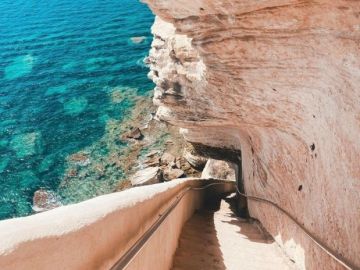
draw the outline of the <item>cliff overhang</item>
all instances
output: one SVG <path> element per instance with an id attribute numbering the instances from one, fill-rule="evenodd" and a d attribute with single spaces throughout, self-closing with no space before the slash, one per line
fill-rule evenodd
<path id="1" fill-rule="evenodd" d="M 185 138 L 191 142 L 209 149 L 226 149 L 228 153 L 241 153 L 241 165 L 243 169 L 243 179 L 246 193 L 266 198 L 276 203 L 291 213 L 312 233 L 337 252 L 356 265 L 360 265 L 360 204 L 360 167 L 357 159 L 360 155 L 359 135 L 360 131 L 360 46 L 360 6 L 356 1 L 326 0 L 308 1 L 284 0 L 263 1 L 205 0 L 194 1 L 184 0 L 176 1 L 146 0 L 153 12 L 158 16 L 153 26 L 154 40 L 150 54 L 151 64 L 150 76 L 156 84 L 154 101 L 159 107 L 157 114 L 158 118 L 180 127 Z M 340 265 L 309 240 L 294 224 L 271 207 L 253 202 L 249 202 L 250 215 L 258 219 L 301 269 L 343 269 Z"/>

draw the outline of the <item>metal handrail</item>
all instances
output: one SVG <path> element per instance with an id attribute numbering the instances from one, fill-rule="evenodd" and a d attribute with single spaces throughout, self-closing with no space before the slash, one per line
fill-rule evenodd
<path id="1" fill-rule="evenodd" d="M 248 199 L 268 204 L 272 205 L 283 213 L 295 223 L 313 242 L 330 256 L 347 269 L 352 270 L 359 270 L 360 268 L 356 266 L 350 262 L 342 256 L 333 250 L 329 247 L 322 241 L 315 236 L 299 222 L 298 222 L 296 218 L 294 217 L 288 212 L 282 208 L 277 204 L 269 200 L 260 197 L 249 195 L 247 195 L 241 192 L 240 191 L 236 185 L 236 187 L 237 193 L 241 196 Z"/>
<path id="2" fill-rule="evenodd" d="M 161 215 L 160 213 L 158 218 L 152 225 L 133 245 L 109 270 L 120 270 L 124 269 L 133 261 L 137 254 L 141 251 L 145 244 L 151 237 L 164 221 L 166 218 L 178 204 L 188 191 L 193 190 L 203 190 L 215 185 L 231 184 L 231 182 L 220 182 L 216 183 L 212 183 L 198 188 L 188 187 L 184 190 L 178 195 L 177 195 L 175 200 Z M 210 179 L 213 180 L 215 179 Z"/>
<path id="3" fill-rule="evenodd" d="M 188 191 L 193 190 L 202 190 L 206 189 L 211 186 L 218 185 L 222 185 L 229 184 L 229 182 L 220 182 L 216 183 L 212 183 L 198 188 L 188 187 L 184 190 L 177 196 L 175 200 L 159 217 L 153 224 L 134 244 L 114 265 L 110 270 L 120 270 L 124 269 L 133 261 L 137 254 L 141 251 L 145 244 L 151 237 L 164 221 L 166 218 L 175 208 Z M 344 267 L 350 270 L 359 270 L 360 268 L 356 266 L 334 251 L 330 248 L 322 241 L 315 236 L 299 222 L 288 212 L 282 208 L 277 204 L 271 201 L 257 196 L 247 195 L 243 193 L 238 189 L 237 185 L 235 185 L 236 190 L 239 195 L 243 197 L 251 200 L 260 202 L 272 205 L 283 213 L 295 223 L 299 228 L 303 230 L 306 235 L 319 247 Z M 209 180 L 216 180 L 214 179 L 206 179 Z"/>

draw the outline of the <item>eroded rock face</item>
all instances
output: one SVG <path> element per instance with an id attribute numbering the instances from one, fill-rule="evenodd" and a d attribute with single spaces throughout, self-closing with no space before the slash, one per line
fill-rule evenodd
<path id="1" fill-rule="evenodd" d="M 286 0 L 252 1 L 217 0 L 145 0 L 158 16 L 153 27 L 154 39 L 150 57 L 151 75 L 156 85 L 154 102 L 159 106 L 157 117 L 183 128 L 183 134 L 188 141 L 236 151 L 241 149 L 244 184 L 246 192 L 273 201 L 294 215 L 306 228 L 334 250 L 356 265 L 360 267 L 360 168 L 358 158 L 360 154 L 360 45 L 360 6 L 357 1 L 329 0 L 306 1 Z M 258 219 L 301 269 L 342 269 L 342 267 L 317 247 L 286 217 L 271 206 L 249 201 L 250 215 Z"/>

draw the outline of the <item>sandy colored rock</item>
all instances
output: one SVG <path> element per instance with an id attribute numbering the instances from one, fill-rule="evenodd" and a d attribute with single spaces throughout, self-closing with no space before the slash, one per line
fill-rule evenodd
<path id="1" fill-rule="evenodd" d="M 174 168 L 168 167 L 170 168 L 166 168 L 163 172 L 163 175 L 165 180 L 171 180 L 179 178 L 183 176 L 184 176 L 184 171 L 180 169 Z"/>
<path id="2" fill-rule="evenodd" d="M 236 176 L 235 171 L 232 164 L 228 162 L 220 160 L 210 159 L 209 159 L 206 164 L 202 172 L 201 177 L 202 178 L 207 178 L 222 179 L 232 181 L 236 181 Z"/>
<path id="3" fill-rule="evenodd" d="M 140 140 L 143 138 L 143 135 L 140 129 L 136 127 L 134 128 L 133 128 L 129 131 L 126 133 L 125 133 L 123 137 L 131 139 Z"/>
<path id="4" fill-rule="evenodd" d="M 360 204 L 360 168 L 358 160 L 360 153 L 359 135 L 360 131 L 360 58 L 359 39 L 360 35 L 359 18 L 360 6 L 357 1 L 326 0 L 306 1 L 238 1 L 232 0 L 176 1 L 146 0 L 154 13 L 158 15 L 152 29 L 155 39 L 150 54 L 150 76 L 156 84 L 154 102 L 159 106 L 157 117 L 181 128 L 184 136 L 188 141 L 235 152 L 241 150 L 241 161 L 245 190 L 248 194 L 263 197 L 276 203 L 289 212 L 320 240 L 360 268 Z M 331 259 L 282 214 L 270 206 L 251 201 L 249 205 L 250 215 L 260 221 L 300 269 L 344 269 Z M 224 151 L 223 158 L 228 157 Z"/>
<path id="5" fill-rule="evenodd" d="M 134 176 L 131 177 L 131 183 L 133 186 L 146 185 L 152 184 L 159 183 L 161 179 L 161 171 L 159 167 L 151 167 L 141 170 L 137 171 Z"/>
<path id="6" fill-rule="evenodd" d="M 204 168 L 205 165 L 208 159 L 201 156 L 197 155 L 186 149 L 185 149 L 183 153 L 183 156 L 189 164 L 195 168 L 200 169 Z"/>
<path id="7" fill-rule="evenodd" d="M 151 157 L 146 159 L 143 163 L 145 166 L 150 167 L 156 167 L 160 165 L 160 158 L 156 156 L 151 156 Z"/>
<path id="8" fill-rule="evenodd" d="M 175 164 L 177 168 L 179 168 L 180 170 L 181 166 L 181 159 L 178 157 L 177 156 Z"/>
<path id="9" fill-rule="evenodd" d="M 171 163 L 175 162 L 175 158 L 172 154 L 165 152 L 161 157 L 161 163 L 165 165 L 171 164 Z"/>
<path id="10" fill-rule="evenodd" d="M 153 150 L 151 151 L 144 156 L 148 157 L 152 157 L 159 154 L 159 151 L 157 150 Z"/>

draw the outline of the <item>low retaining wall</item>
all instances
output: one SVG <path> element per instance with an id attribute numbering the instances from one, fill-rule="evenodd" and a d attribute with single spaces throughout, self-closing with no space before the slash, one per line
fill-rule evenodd
<path id="1" fill-rule="evenodd" d="M 109 269 L 155 221 L 158 217 L 174 200 L 178 193 L 190 186 L 199 187 L 209 180 L 189 179 L 179 179 L 170 182 L 135 188 L 121 192 L 109 194 L 76 204 L 62 207 L 46 212 L 27 217 L 0 221 L 0 269 L 38 269 Z M 178 239 L 183 225 L 196 209 L 201 207 L 206 191 L 188 191 L 184 197 L 131 263 L 127 269 L 170 269 L 172 258 L 177 246 Z M 224 192 L 232 190 L 233 186 L 229 181 L 229 185 L 213 187 L 219 192 Z"/>

